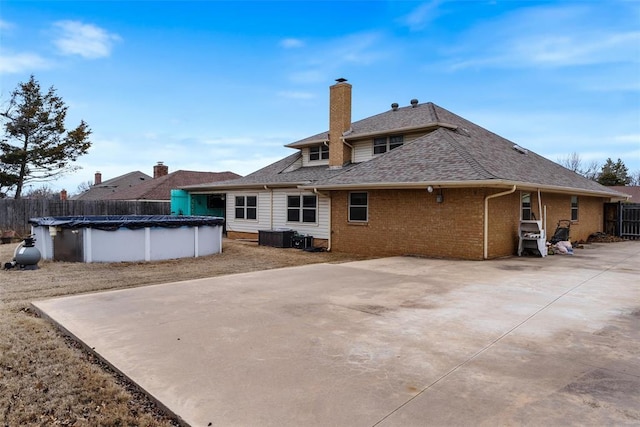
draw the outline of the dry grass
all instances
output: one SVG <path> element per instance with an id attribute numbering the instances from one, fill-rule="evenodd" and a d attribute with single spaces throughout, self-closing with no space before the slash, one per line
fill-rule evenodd
<path id="1" fill-rule="evenodd" d="M 30 301 L 59 296 L 138 286 L 322 262 L 341 262 L 362 259 L 356 256 L 323 252 L 313 253 L 292 249 L 280 249 L 258 246 L 254 243 L 225 240 L 222 254 L 192 259 L 173 260 L 147 263 L 117 263 L 95 264 L 55 262 L 41 262 L 39 271 L 0 271 L 0 418 L 3 426 L 42 425 L 94 426 L 98 425 L 119 426 L 171 426 L 177 424 L 171 418 L 164 416 L 154 404 L 72 341 L 64 337 L 52 324 L 36 316 L 30 307 Z M 0 245 L 0 260 L 2 264 L 11 260 L 15 244 Z"/>

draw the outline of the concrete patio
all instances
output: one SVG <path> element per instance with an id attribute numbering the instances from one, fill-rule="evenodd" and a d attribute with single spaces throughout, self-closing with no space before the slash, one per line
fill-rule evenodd
<path id="1" fill-rule="evenodd" d="M 181 282 L 33 302 L 34 306 L 190 426 L 383 426 L 472 425 L 635 425 L 640 424 L 640 242 L 586 245 L 572 256 L 527 257 L 478 262 L 399 257 L 339 264 L 321 264 Z"/>

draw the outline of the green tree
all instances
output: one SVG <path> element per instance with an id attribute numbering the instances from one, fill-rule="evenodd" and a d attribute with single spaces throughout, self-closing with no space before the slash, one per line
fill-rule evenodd
<path id="1" fill-rule="evenodd" d="M 623 186 L 628 185 L 631 181 L 631 177 L 628 176 L 628 170 L 620 158 L 614 163 L 611 158 L 608 158 L 601 170 L 596 181 L 605 186 Z"/>
<path id="2" fill-rule="evenodd" d="M 52 180 L 78 169 L 73 163 L 82 155 L 86 154 L 91 145 L 89 138 L 91 130 L 83 120 L 76 128 L 69 130 L 65 129 L 65 119 L 68 108 L 52 86 L 45 95 L 32 74 L 28 82 L 19 84 L 17 89 L 13 91 L 7 107 L 0 112 L 0 117 L 4 123 L 4 136 L 0 142 L 0 185 L 15 186 L 14 198 L 19 199 L 26 183 Z"/>

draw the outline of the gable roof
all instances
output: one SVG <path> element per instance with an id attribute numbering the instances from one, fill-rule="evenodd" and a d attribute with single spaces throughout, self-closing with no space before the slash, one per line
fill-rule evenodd
<path id="1" fill-rule="evenodd" d="M 211 182 L 228 180 L 240 177 L 238 174 L 231 172 L 206 172 L 179 170 L 172 173 L 152 179 L 132 187 L 120 189 L 105 196 L 104 199 L 109 200 L 156 200 L 169 201 L 171 198 L 171 190 L 192 184 L 197 184 L 205 182 Z"/>
<path id="2" fill-rule="evenodd" d="M 292 165 L 301 158 L 301 152 L 296 153 L 240 179 L 207 186 L 200 186 L 199 190 L 231 188 L 246 188 L 262 186 L 298 186 L 307 189 L 411 188 L 433 186 L 450 186 L 504 187 L 516 185 L 522 189 L 544 189 L 560 192 L 624 198 L 623 194 L 588 179 L 528 150 L 441 107 L 431 102 L 384 112 L 352 123 L 351 129 L 342 134 L 347 143 L 376 136 L 414 132 L 427 132 L 427 134 L 365 162 L 334 169 L 324 166 L 304 167 L 293 170 Z M 328 132 L 322 132 L 287 145 L 296 149 L 327 142 L 329 138 Z M 198 189 L 190 186 L 189 191 Z"/>
<path id="3" fill-rule="evenodd" d="M 139 171 L 135 171 L 104 181 L 99 184 L 91 186 L 88 190 L 78 195 L 70 198 L 74 200 L 104 200 L 108 196 L 118 191 L 136 186 L 152 179 L 152 177 Z"/>

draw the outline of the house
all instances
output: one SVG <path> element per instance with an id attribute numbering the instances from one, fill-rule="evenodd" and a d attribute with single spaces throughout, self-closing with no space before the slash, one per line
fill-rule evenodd
<path id="1" fill-rule="evenodd" d="M 630 203 L 640 203 L 640 186 L 614 186 L 609 188 L 611 188 L 619 192 L 625 193 L 630 196 L 627 202 Z"/>
<path id="2" fill-rule="evenodd" d="M 508 256 L 518 252 L 521 222 L 532 221 L 552 235 L 559 220 L 571 219 L 571 240 L 585 239 L 592 233 L 603 229 L 603 203 L 624 199 L 625 195 L 587 179 L 433 103 L 420 103 L 415 99 L 402 108 L 395 102 L 388 111 L 357 121 L 351 119 L 352 85 L 339 78 L 329 93 L 329 130 L 289 144 L 296 153 L 237 180 L 181 187 L 188 197 L 201 197 L 214 194 L 226 200 L 227 233 L 230 238 L 257 238 L 260 230 L 289 229 L 314 236 L 314 245 L 337 251 L 386 256 L 411 254 L 434 257 L 448 257 L 477 260 Z"/>
<path id="3" fill-rule="evenodd" d="M 135 186 L 152 179 L 150 176 L 139 171 L 135 171 L 104 181 L 103 183 L 101 172 L 96 172 L 94 176 L 94 184 L 86 191 L 70 198 L 73 200 L 102 200 L 107 196 L 125 188 L 129 188 Z"/>
<path id="4" fill-rule="evenodd" d="M 182 186 L 203 183 L 208 183 L 239 178 L 240 175 L 230 172 L 205 172 L 181 170 L 169 173 L 169 167 L 162 162 L 158 162 L 154 167 L 154 174 L 152 178 L 140 172 L 132 172 L 104 182 L 101 181 L 101 174 L 97 172 L 95 178 L 95 183 L 89 190 L 74 198 L 80 200 L 129 200 L 158 201 L 167 202 L 171 200 L 171 191 Z"/>

